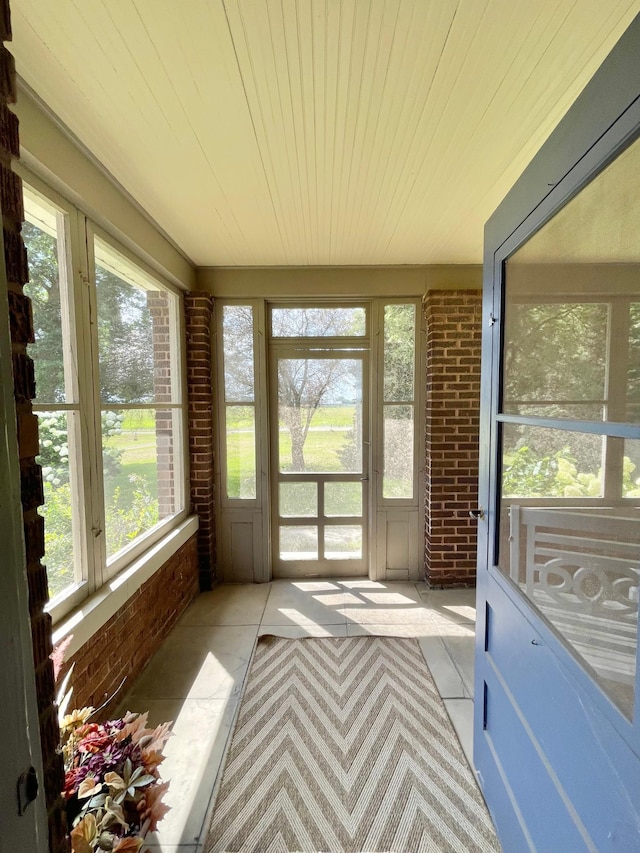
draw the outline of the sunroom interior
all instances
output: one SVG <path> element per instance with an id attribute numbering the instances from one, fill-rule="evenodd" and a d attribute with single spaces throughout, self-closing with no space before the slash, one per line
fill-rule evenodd
<path id="1" fill-rule="evenodd" d="M 21 222 L 30 279 L 7 260 L 8 290 L 29 297 L 33 335 L 14 339 L 14 369 L 26 352 L 35 362 L 29 396 L 16 393 L 20 475 L 43 477 L 34 499 L 23 501 L 25 556 L 14 572 L 23 585 L 21 623 L 33 643 L 37 691 L 24 717 L 41 721 L 43 757 L 32 760 L 48 773 L 49 839 L 60 833 L 57 756 L 44 730 L 54 712 L 49 655 L 55 648 L 73 674 L 74 704 L 116 710 L 189 607 L 222 584 L 245 584 L 250 622 L 268 626 L 260 587 L 279 582 L 348 595 L 348 583 L 372 584 L 451 619 L 451 636 L 472 638 L 478 504 L 483 225 L 640 10 L 640 2 L 444 3 L 256 3 L 134 4 L 13 1 L 10 9 L 21 151 L 2 175 L 2 214 Z M 598 351 L 592 374 L 573 376 L 576 408 L 621 408 L 628 365 L 639 353 L 637 287 L 621 264 L 617 289 L 603 294 L 593 263 L 586 281 L 579 257 L 574 260 L 576 301 L 562 269 L 562 299 L 551 269 L 545 294 L 529 284 L 530 267 L 544 263 L 545 245 L 512 261 L 510 356 L 505 388 L 506 412 L 563 417 L 551 373 L 543 396 L 528 397 L 529 363 L 544 366 L 546 351 L 535 331 L 544 326 L 547 346 L 571 348 L 586 333 Z M 519 498 L 526 477 L 547 478 L 545 501 L 557 510 L 563 495 L 610 503 L 613 496 L 636 497 L 640 453 L 632 442 L 584 440 L 567 461 L 563 444 L 544 444 L 547 471 L 527 456 L 536 441 L 514 426 L 502 452 L 515 482 L 503 488 L 505 572 L 543 609 L 554 607 L 553 592 L 527 574 L 538 558 L 516 534 L 525 528 L 543 553 L 550 533 L 537 501 Z M 630 665 L 622 648 L 614 673 L 604 671 L 593 648 L 584 650 L 620 709 L 628 709 Z M 459 681 L 449 698 L 469 700 L 473 693 L 470 645 L 452 672 Z M 202 850 L 187 817 L 166 843 Z M 636 533 L 618 512 L 620 551 L 607 559 L 624 561 Z M 280 592 L 290 627 L 299 624 L 300 600 Z M 456 641 L 438 647 L 455 666 Z M 626 587 L 631 611 L 638 590 L 630 576 Z M 448 590 L 451 598 L 429 598 L 430 590 Z M 236 589 L 223 593 L 236 608 Z M 11 303 L 12 331 L 20 311 Z"/>

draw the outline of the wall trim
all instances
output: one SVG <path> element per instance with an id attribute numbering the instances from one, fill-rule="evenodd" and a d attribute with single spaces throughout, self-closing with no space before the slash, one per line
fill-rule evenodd
<path id="1" fill-rule="evenodd" d="M 64 657 L 69 658 L 91 639 L 126 603 L 145 582 L 169 560 L 198 530 L 198 516 L 190 516 L 129 566 L 102 587 L 59 625 L 54 628 L 53 637 L 53 647 L 57 647 L 62 641 L 71 638 Z"/>

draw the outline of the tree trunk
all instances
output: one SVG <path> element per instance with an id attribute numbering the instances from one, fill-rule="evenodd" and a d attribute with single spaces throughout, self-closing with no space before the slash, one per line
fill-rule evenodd
<path id="1" fill-rule="evenodd" d="M 297 418 L 292 418 L 289 426 L 291 437 L 291 450 L 293 470 L 297 472 L 305 471 L 304 446 L 306 436 Z"/>

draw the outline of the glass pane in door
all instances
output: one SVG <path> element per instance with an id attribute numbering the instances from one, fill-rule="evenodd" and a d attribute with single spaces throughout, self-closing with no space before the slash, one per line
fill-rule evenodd
<path id="1" fill-rule="evenodd" d="M 578 471 L 573 464 L 559 456 L 557 467 L 541 456 L 521 467 L 515 487 L 511 465 L 505 464 L 502 477 L 503 491 L 500 518 L 500 545 L 499 566 L 537 608 L 612 700 L 630 719 L 633 715 L 640 578 L 640 512 L 634 502 L 623 500 L 594 503 L 584 495 L 591 489 L 596 494 L 610 473 L 605 465 L 604 475 Z M 640 452 L 640 442 L 626 441 L 622 491 L 626 497 L 640 490 L 632 479 L 633 464 L 630 457 Z M 585 436 L 565 433 L 568 440 Z"/>
<path id="2" fill-rule="evenodd" d="M 324 515 L 328 517 L 338 517 L 361 516 L 363 511 L 362 484 L 358 482 L 326 482 L 324 488 Z"/>
<path id="3" fill-rule="evenodd" d="M 361 436 L 363 380 L 361 359 L 345 358 L 279 358 L 278 363 L 278 401 L 279 467 L 280 472 L 299 473 L 359 472 L 362 468 L 362 443 Z"/>

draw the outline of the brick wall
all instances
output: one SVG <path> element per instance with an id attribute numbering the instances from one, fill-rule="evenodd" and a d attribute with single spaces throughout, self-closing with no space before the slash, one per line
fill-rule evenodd
<path id="1" fill-rule="evenodd" d="M 12 360 L 17 419 L 18 439 L 30 616 L 44 775 L 43 786 L 49 825 L 49 846 L 52 853 L 64 853 L 68 848 L 66 838 L 66 823 L 60 795 L 64 779 L 62 759 L 56 752 L 59 739 L 52 663 L 50 659 L 52 630 L 50 616 L 43 611 L 48 599 L 46 570 L 41 561 L 44 554 L 44 535 L 43 520 L 36 511 L 43 502 L 42 470 L 35 461 L 39 448 L 38 421 L 32 410 L 31 402 L 35 395 L 34 367 L 26 347 L 34 340 L 30 299 L 22 291 L 28 276 L 26 253 L 20 231 L 23 219 L 22 187 L 20 178 L 12 171 L 11 161 L 19 156 L 18 121 L 7 105 L 15 102 L 15 71 L 13 58 L 2 44 L 0 48 L 0 203 L 2 208 L 4 256 L 8 282 L 9 317 L 12 346 Z M 9 0 L 0 0 L 0 39 L 3 43 L 11 38 Z"/>
<path id="2" fill-rule="evenodd" d="M 100 707 L 108 698 L 112 699 L 100 714 L 100 719 L 107 719 L 116 710 L 124 694 L 135 681 L 148 661 L 159 647 L 182 613 L 199 591 L 197 551 L 197 540 L 195 534 L 154 574 L 100 630 L 65 663 L 63 674 L 73 662 L 76 666 L 72 677 L 73 695 L 72 707 Z M 125 678 L 122 690 L 115 694 Z M 144 707 L 130 710 L 145 711 Z"/>
<path id="3" fill-rule="evenodd" d="M 154 394 L 158 407 L 155 411 L 155 432 L 157 459 L 157 486 L 159 519 L 165 518 L 175 513 L 175 499 L 173 423 L 174 413 L 171 409 L 162 409 L 161 404 L 172 402 L 172 386 L 170 328 L 171 319 L 170 314 L 169 293 L 158 291 L 147 291 L 147 302 L 152 320 L 152 336 L 154 375 Z"/>
<path id="4" fill-rule="evenodd" d="M 216 579 L 215 546 L 214 445 L 212 355 L 211 324 L 214 300 L 210 294 L 203 292 L 185 293 L 185 316 L 187 340 L 187 369 L 191 510 L 199 516 L 198 549 L 201 590 L 211 589 Z"/>
<path id="5" fill-rule="evenodd" d="M 428 584 L 435 587 L 467 586 L 475 583 L 477 522 L 469 517 L 469 510 L 476 508 L 478 500 L 478 473 L 481 331 L 481 315 L 482 299 L 480 290 L 440 291 L 428 291 L 425 301 L 427 336 L 425 553 L 425 573 Z"/>

